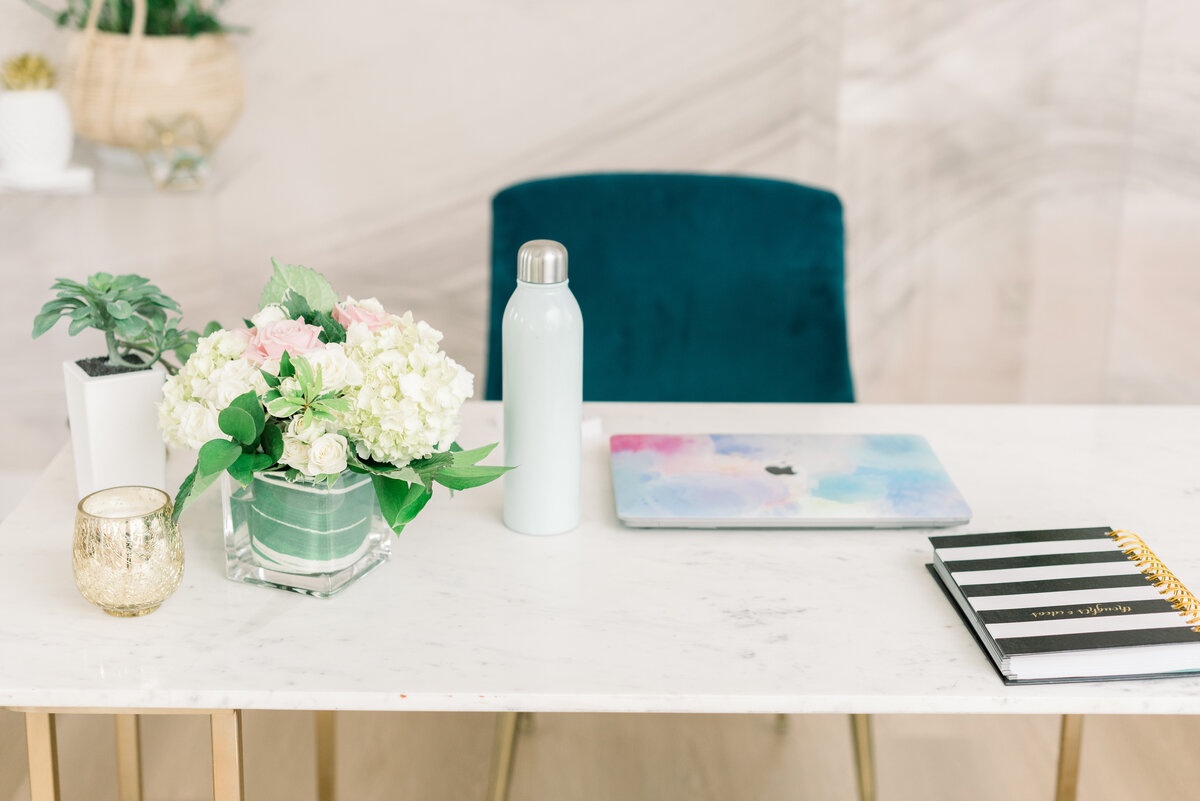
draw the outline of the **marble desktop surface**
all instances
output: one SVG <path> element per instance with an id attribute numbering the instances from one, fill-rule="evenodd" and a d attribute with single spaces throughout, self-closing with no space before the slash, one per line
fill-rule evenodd
<path id="1" fill-rule="evenodd" d="M 69 456 L 61 453 L 15 513 L 0 526 L 0 654 L 0 706 L 196 708 L 720 712 L 1200 713 L 1200 678 L 1005 687 L 923 565 L 929 558 L 928 531 L 633 530 L 614 519 L 606 442 L 610 433 L 691 432 L 911 432 L 925 434 L 974 510 L 974 520 L 958 532 L 1109 524 L 1138 531 L 1185 583 L 1200 587 L 1200 548 L 1193 534 L 1200 498 L 1194 462 L 1200 443 L 1200 407 L 770 405 L 744 406 L 601 404 L 586 406 L 584 523 L 573 533 L 545 538 L 517 535 L 502 527 L 499 484 L 436 499 L 397 540 L 391 561 L 334 600 L 321 600 L 225 580 L 215 489 L 184 516 L 187 564 L 183 585 L 161 609 L 142 619 L 112 619 L 82 600 L 71 583 L 70 550 L 73 486 Z M 469 404 L 461 440 L 474 445 L 498 438 L 499 405 Z M 180 476 L 190 465 L 175 457 L 171 468 Z"/>
<path id="2" fill-rule="evenodd" d="M 215 318 L 231 326 L 251 312 L 274 256 L 324 270 L 343 294 L 380 297 L 390 308 L 409 309 L 446 333 L 445 347 L 481 378 L 485 359 L 490 196 L 505 185 L 532 177 L 593 170 L 685 170 L 760 174 L 830 187 L 845 201 L 850 348 L 859 398 L 869 402 L 1200 403 L 1200 161 L 1197 154 L 1200 5 L 1192 0 L 999 0 L 983 3 L 940 3 L 923 0 L 742 0 L 625 0 L 563 3 L 511 0 L 457 4 L 363 0 L 335 8 L 318 0 L 257 0 L 224 4 L 222 17 L 251 30 L 237 39 L 248 83 L 246 113 L 217 153 L 213 185 L 191 196 L 104 190 L 90 197 L 0 196 L 0 376 L 20 376 L 20 388 L 0 401 L 0 469 L 40 469 L 66 435 L 60 359 L 95 355 L 97 334 L 70 338 L 60 329 L 29 343 L 31 320 L 55 276 L 80 277 L 98 269 L 146 274 L 181 301 L 193 327 Z M 66 37 L 25 3 L 0 3 L 0 55 L 35 48 L 59 56 Z"/>

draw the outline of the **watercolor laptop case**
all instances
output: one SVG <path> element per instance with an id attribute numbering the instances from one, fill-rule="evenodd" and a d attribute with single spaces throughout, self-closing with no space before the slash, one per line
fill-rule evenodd
<path id="1" fill-rule="evenodd" d="M 841 435 L 833 434 L 727 435 L 615 435 L 609 439 L 617 515 L 627 525 L 637 527 L 777 527 L 784 528 L 879 527 L 940 527 L 966 523 L 971 511 L 923 436 L 886 434 Z"/>

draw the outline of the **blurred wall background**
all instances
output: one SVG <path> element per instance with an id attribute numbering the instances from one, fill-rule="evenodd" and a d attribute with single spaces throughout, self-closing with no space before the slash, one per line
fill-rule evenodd
<path id="1" fill-rule="evenodd" d="M 322 270 L 343 294 L 378 297 L 392 310 L 410 309 L 446 333 L 446 350 L 482 378 L 485 347 L 490 195 L 509 183 L 532 177 L 592 170 L 685 170 L 751 173 L 812 183 L 836 190 L 846 205 L 852 359 L 862 402 L 1200 402 L 1200 48 L 1200 5 L 1188 0 L 809 0 L 605 0 L 468 0 L 458 3 L 379 0 L 230 0 L 222 18 L 253 30 L 238 39 L 248 82 L 245 116 L 219 150 L 213 182 L 199 193 L 173 195 L 123 188 L 80 197 L 0 195 L 0 318 L 5 396 L 0 423 L 0 478 L 40 468 L 67 438 L 60 361 L 101 352 L 98 333 L 68 339 L 64 326 L 31 343 L 30 324 L 54 276 L 80 278 L 98 270 L 144 273 L 181 302 L 194 328 L 215 317 L 230 326 L 252 311 L 272 256 Z M 20 0 L 0 0 L 0 57 L 36 48 L 60 60 L 66 36 Z"/>

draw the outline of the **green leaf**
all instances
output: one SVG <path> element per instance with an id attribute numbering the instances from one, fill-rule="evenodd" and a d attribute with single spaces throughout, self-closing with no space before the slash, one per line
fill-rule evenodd
<path id="1" fill-rule="evenodd" d="M 32 335 L 35 339 L 45 333 L 56 324 L 58 320 L 62 317 L 61 313 L 57 311 L 41 312 L 35 317 Z"/>
<path id="2" fill-rule="evenodd" d="M 308 315 L 315 314 L 305 297 L 298 293 L 295 289 L 289 288 L 286 293 L 281 305 L 285 313 L 290 319 L 303 319 Z"/>
<path id="3" fill-rule="evenodd" d="M 265 453 L 271 456 L 273 460 L 277 462 L 281 456 L 283 451 L 283 436 L 281 431 L 277 426 L 272 424 L 265 427 L 262 433 L 260 441 L 260 446 Z"/>
<path id="4" fill-rule="evenodd" d="M 286 397 L 281 397 L 268 402 L 266 407 L 268 412 L 273 416 L 279 418 L 289 417 L 304 408 L 302 404 L 297 403 Z"/>
<path id="5" fill-rule="evenodd" d="M 368 459 L 361 459 L 352 447 L 347 454 L 348 468 L 354 472 L 365 473 L 384 476 L 403 481 L 420 483 L 420 478 L 415 471 L 408 467 L 399 468 L 389 463 L 381 463 Z"/>
<path id="6" fill-rule="evenodd" d="M 181 484 L 175 499 L 172 514 L 172 520 L 177 523 L 181 514 L 185 507 L 189 504 L 196 479 L 198 469 L 194 467 L 193 469 Z"/>
<path id="7" fill-rule="evenodd" d="M 110 273 L 104 272 L 98 272 L 88 278 L 87 281 L 88 287 L 98 292 L 106 292 L 110 288 L 113 281 L 113 277 Z"/>
<path id="8" fill-rule="evenodd" d="M 68 334 L 72 336 L 76 335 L 91 326 L 91 318 L 85 317 L 78 319 L 73 319 L 68 329 Z"/>
<path id="9" fill-rule="evenodd" d="M 251 390 L 237 397 L 230 402 L 230 407 L 240 409 L 249 415 L 254 424 L 254 440 L 257 440 L 264 430 L 265 422 L 265 416 L 262 405 L 256 393 Z"/>
<path id="10" fill-rule="evenodd" d="M 218 424 L 221 431 L 230 436 L 243 445 L 250 445 L 256 443 L 258 438 L 255 428 L 254 421 L 249 413 L 244 410 L 231 405 L 220 412 L 218 416 Z"/>
<path id="11" fill-rule="evenodd" d="M 434 453 L 428 457 L 416 461 L 410 462 L 409 467 L 417 473 L 427 491 L 432 491 L 433 480 L 439 471 L 453 464 L 453 455 L 449 453 Z"/>
<path id="12" fill-rule="evenodd" d="M 327 343 L 344 343 L 346 339 L 346 328 L 340 323 L 328 312 L 313 312 L 304 316 L 305 323 L 318 326 L 323 329 L 322 340 Z"/>
<path id="13" fill-rule="evenodd" d="M 233 463 L 242 452 L 236 444 L 227 440 L 215 439 L 207 442 L 200 449 L 196 466 L 182 483 L 176 497 L 173 512 L 173 519 L 177 522 L 184 509 L 190 504 L 191 500 L 203 493 L 229 465 Z"/>
<path id="14" fill-rule="evenodd" d="M 423 508 L 431 496 L 431 492 L 419 483 L 411 483 L 375 474 L 371 478 L 383 517 L 395 533 L 399 534 L 407 523 L 411 522 Z"/>
<path id="15" fill-rule="evenodd" d="M 339 397 L 323 397 L 313 403 L 314 408 L 323 410 L 347 413 L 350 409 L 350 405 L 349 400 Z"/>
<path id="16" fill-rule="evenodd" d="M 316 311 L 331 312 L 337 299 L 335 292 L 326 278 L 314 270 L 300 265 L 289 265 L 280 263 L 277 259 L 272 258 L 272 262 L 274 273 L 261 294 L 259 304 L 260 309 L 272 304 L 282 304 L 289 290 L 293 290 L 306 301 L 309 307 Z"/>
<path id="17" fill-rule="evenodd" d="M 453 466 L 460 467 L 474 465 L 487 456 L 497 447 L 498 443 L 494 443 L 470 450 L 462 450 L 461 446 L 457 446 L 457 443 L 453 443 L 451 447 L 452 459 Z"/>
<path id="18" fill-rule="evenodd" d="M 227 468 L 242 452 L 239 445 L 229 440 L 219 439 L 213 439 L 203 444 L 198 452 L 197 469 L 197 484 L 203 478 L 210 476 L 214 478 Z"/>
<path id="19" fill-rule="evenodd" d="M 260 372 L 268 386 L 272 388 L 278 388 L 282 380 L 277 376 L 265 370 L 260 370 Z"/>
<path id="20" fill-rule="evenodd" d="M 513 468 L 506 466 L 473 466 L 455 467 L 451 466 L 439 470 L 434 477 L 434 481 L 454 490 L 463 490 L 484 485 L 494 480 Z"/>
<path id="21" fill-rule="evenodd" d="M 255 472 L 265 470 L 275 465 L 276 460 L 266 453 L 248 453 L 242 452 L 227 469 L 231 477 L 243 486 L 249 484 Z"/>
<path id="22" fill-rule="evenodd" d="M 287 351 L 283 351 L 280 362 L 279 375 L 280 378 L 287 378 L 295 375 L 295 369 L 292 363 L 290 355 Z"/>
<path id="23" fill-rule="evenodd" d="M 217 321 L 213 320 L 208 323 L 203 330 L 202 336 L 208 336 L 222 329 L 221 324 Z"/>
<path id="24" fill-rule="evenodd" d="M 118 320 L 122 320 L 130 317 L 133 313 L 133 308 L 129 302 L 123 299 L 117 300 L 106 303 L 106 309 L 109 315 Z"/>
<path id="25" fill-rule="evenodd" d="M 302 387 L 306 394 L 312 388 L 319 388 L 320 383 L 317 376 L 310 362 L 301 355 L 292 359 L 292 364 L 295 369 L 295 373 Z"/>
<path id="26" fill-rule="evenodd" d="M 116 320 L 114 327 L 117 334 L 124 340 L 137 340 L 147 328 L 148 324 L 145 319 L 138 317 L 130 317 Z"/>

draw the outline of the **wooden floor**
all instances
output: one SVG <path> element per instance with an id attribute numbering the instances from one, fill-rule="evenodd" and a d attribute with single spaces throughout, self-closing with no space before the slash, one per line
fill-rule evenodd
<path id="1" fill-rule="evenodd" d="M 791 716 L 786 732 L 779 733 L 771 716 L 538 714 L 529 729 L 519 734 L 511 801 L 542 799 L 557 801 L 640 800 L 850 801 L 855 798 L 848 721 L 844 716 Z M 886 716 L 874 718 L 880 801 L 1007 801 L 1052 798 L 1059 720 L 1047 717 Z M 338 719 L 339 797 L 345 801 L 380 799 L 484 799 L 494 721 L 492 714 L 340 713 Z M 1080 801 L 1197 797 L 1200 784 L 1200 717 L 1088 717 L 1085 724 Z M 248 801 L 315 801 L 313 714 L 251 711 L 243 718 Z M 197 801 L 211 794 L 207 719 L 143 717 L 146 801 Z M 116 801 L 113 720 L 103 716 L 62 716 L 58 727 L 63 801 Z M 0 801 L 28 801 L 22 716 L 0 711 Z"/>

